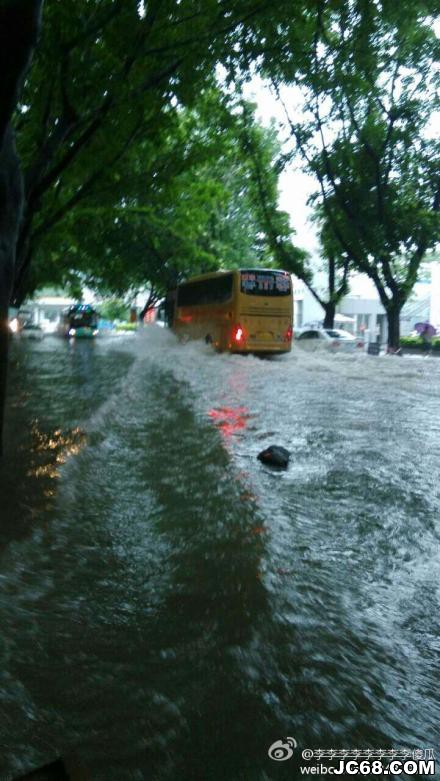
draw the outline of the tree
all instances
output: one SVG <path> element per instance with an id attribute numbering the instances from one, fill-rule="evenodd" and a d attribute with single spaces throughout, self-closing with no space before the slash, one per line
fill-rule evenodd
<path id="1" fill-rule="evenodd" d="M 339 247 L 339 256 L 373 280 L 387 314 L 389 348 L 394 351 L 399 345 L 399 316 L 417 278 L 418 269 L 425 254 L 439 239 L 440 178 L 438 165 L 440 145 L 429 137 L 427 130 L 431 113 L 439 105 L 435 68 L 439 45 L 432 27 L 433 4 L 427 1 L 390 3 L 383 0 L 374 3 L 363 0 L 332 2 L 318 0 L 310 6 L 309 23 L 313 36 L 308 65 L 301 44 L 282 62 L 266 57 L 263 67 L 285 109 L 288 128 L 308 170 L 316 176 L 319 186 L 314 201 L 319 204 L 326 233 Z M 294 98 L 301 96 L 300 109 L 288 108 L 283 81 L 295 86 Z M 294 57 L 298 59 L 298 67 L 293 66 Z"/>
<path id="2" fill-rule="evenodd" d="M 1 448 L 4 404 L 5 399 L 8 349 L 8 310 L 14 275 L 16 260 L 16 246 L 23 201 L 23 188 L 18 158 L 16 154 L 14 134 L 11 125 L 11 119 L 36 40 L 39 28 L 42 0 L 16 0 L 9 2 L 3 0 L 0 4 L 0 71 L 1 75 L 0 92 L 0 452 Z"/>
<path id="3" fill-rule="evenodd" d="M 208 81 L 229 33 L 256 13 L 259 6 L 245 0 L 231 4 L 209 0 L 202 4 L 197 0 L 152 0 L 145 5 L 135 0 L 64 0 L 48 3 L 45 9 L 42 40 L 31 77 L 28 82 L 17 120 L 21 153 L 25 166 L 25 205 L 18 245 L 18 273 L 13 294 L 18 304 L 26 291 L 26 276 L 33 255 L 42 238 L 85 198 L 101 189 L 102 181 L 123 159 L 132 144 L 142 139 L 155 140 L 178 105 L 190 105 Z"/>
<path id="4" fill-rule="evenodd" d="M 324 310 L 324 328 L 333 328 L 337 305 L 349 291 L 349 276 L 351 267 L 350 258 L 342 251 L 338 241 L 336 241 L 333 231 L 329 230 L 326 221 L 322 217 L 322 211 L 318 206 L 314 216 L 314 221 L 318 224 L 320 229 L 319 233 L 323 263 L 323 270 L 326 274 L 327 279 L 326 294 L 318 290 L 313 283 L 306 283 L 311 293 Z"/>
<path id="5" fill-rule="evenodd" d="M 115 320 L 119 320 L 123 321 L 128 320 L 129 312 L 129 306 L 125 300 L 116 297 L 112 297 L 102 302 L 99 306 L 99 312 L 101 317 L 111 321 Z"/>
<path id="6" fill-rule="evenodd" d="M 32 285 L 69 283 L 80 274 L 85 283 L 103 292 L 120 295 L 148 287 L 151 292 L 145 308 L 150 307 L 172 287 L 187 276 L 222 267 L 269 264 L 272 258 L 255 198 L 252 170 L 237 137 L 238 118 L 228 100 L 218 89 L 211 88 L 202 92 L 193 108 L 179 109 L 168 118 L 168 125 L 154 141 L 142 139 L 133 144 L 121 162 L 101 178 L 101 186 L 71 210 L 40 242 L 35 252 L 32 277 L 27 279 Z M 259 139 L 261 148 L 272 144 L 271 134 L 261 129 Z"/>
<path id="7" fill-rule="evenodd" d="M 273 254 L 274 262 L 303 281 L 314 297 L 325 311 L 325 327 L 332 327 L 336 304 L 347 291 L 348 263 L 343 264 L 342 278 L 337 280 L 336 250 L 330 247 L 325 230 L 322 231 L 322 244 L 329 252 L 328 276 L 329 298 L 325 300 L 322 293 L 313 282 L 313 271 L 311 267 L 309 254 L 292 242 L 293 231 L 287 214 L 278 208 L 278 178 L 284 164 L 284 156 L 281 151 L 281 147 L 273 129 L 269 132 L 256 125 L 253 120 L 252 105 L 241 99 L 242 116 L 241 135 L 244 150 L 250 162 L 254 184 L 254 197 L 258 205 L 261 221 L 264 226 L 268 244 Z M 262 133 L 267 135 L 266 143 L 262 143 Z"/>

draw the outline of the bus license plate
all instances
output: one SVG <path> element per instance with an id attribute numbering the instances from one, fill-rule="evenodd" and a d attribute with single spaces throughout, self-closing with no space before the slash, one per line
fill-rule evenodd
<path id="1" fill-rule="evenodd" d="M 273 341 L 273 334 L 270 332 L 258 332 L 257 335 L 257 341 L 261 342 L 268 341 Z"/>

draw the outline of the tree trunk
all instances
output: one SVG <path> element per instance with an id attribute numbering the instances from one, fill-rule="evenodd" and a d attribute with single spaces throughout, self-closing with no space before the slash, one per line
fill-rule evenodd
<path id="1" fill-rule="evenodd" d="M 334 320 L 335 316 L 336 304 L 332 301 L 328 301 L 330 302 L 326 302 L 324 307 L 325 311 L 324 324 L 323 323 L 324 328 L 328 329 L 332 329 L 334 326 Z"/>
<path id="2" fill-rule="evenodd" d="M 6 393 L 7 367 L 8 363 L 8 354 L 9 338 L 7 318 L 7 309 L 2 302 L 0 314 L 0 455 L 2 454 L 4 411 Z"/>
<path id="3" fill-rule="evenodd" d="M 16 243 L 23 199 L 23 191 L 21 174 L 18 159 L 16 153 L 12 128 L 9 126 L 5 132 L 0 150 L 0 454 L 2 445 L 4 406 L 5 400 L 9 341 L 8 312 L 13 285 Z"/>
<path id="4" fill-rule="evenodd" d="M 144 306 L 139 314 L 139 319 L 142 323 L 146 315 L 149 310 L 155 306 L 159 299 L 158 295 L 155 291 L 151 291 L 146 302 Z"/>
<path id="5" fill-rule="evenodd" d="M 151 298 L 149 298 L 142 309 L 139 313 L 138 318 L 140 322 L 143 322 L 146 315 L 151 306 L 150 299 Z"/>
<path id="6" fill-rule="evenodd" d="M 14 280 L 16 248 L 23 203 L 23 186 L 19 163 L 15 148 L 14 134 L 10 123 L 39 29 L 42 0 L 3 0 L 0 5 L 0 215 L 0 453 L 2 439 L 7 370 L 9 337 L 8 326 L 8 312 Z"/>
<path id="7" fill-rule="evenodd" d="M 20 224 L 16 250 L 14 279 L 14 283 L 12 292 L 11 305 L 15 307 L 19 308 L 29 293 L 30 264 L 32 257 L 32 248 L 30 240 L 30 231 L 26 231 L 26 238 L 24 238 L 24 231 L 23 224 L 26 218 L 23 218 Z"/>
<path id="8" fill-rule="evenodd" d="M 388 307 L 386 312 L 387 316 L 388 330 L 388 352 L 394 353 L 400 350 L 400 319 L 401 305 L 394 303 Z"/>

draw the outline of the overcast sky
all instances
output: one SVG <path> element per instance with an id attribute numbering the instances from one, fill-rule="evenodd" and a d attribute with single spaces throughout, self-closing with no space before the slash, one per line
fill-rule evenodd
<path id="1" fill-rule="evenodd" d="M 280 178 L 280 207 L 290 215 L 292 225 L 296 232 L 296 243 L 307 250 L 316 258 L 320 257 L 319 242 L 316 235 L 316 229 L 310 222 L 311 210 L 306 204 L 308 198 L 317 188 L 316 180 L 300 171 L 297 164 L 284 172 Z M 244 89 L 245 96 L 257 103 L 257 118 L 265 125 L 269 125 L 272 118 L 278 123 L 284 124 L 286 119 L 283 107 L 260 77 L 255 76 L 252 80 Z M 294 88 L 283 86 L 283 99 L 287 99 L 292 119 L 298 119 L 298 113 L 295 118 L 295 104 L 299 107 L 299 98 Z M 433 112 L 431 119 L 426 128 L 427 137 L 438 138 L 440 131 L 440 112 Z M 280 129 L 280 139 L 288 137 L 288 132 Z M 440 22 L 435 32 L 440 36 Z"/>
<path id="2" fill-rule="evenodd" d="M 284 210 L 290 215 L 291 223 L 296 232 L 296 238 L 295 243 L 301 247 L 306 249 L 314 255 L 319 255 L 319 243 L 317 239 L 315 227 L 308 221 L 312 211 L 306 204 L 308 196 L 316 190 L 316 181 L 299 170 L 297 166 L 292 166 L 280 176 L 280 208 Z M 283 123 L 285 119 L 284 111 L 277 100 L 271 93 L 269 89 L 259 77 L 254 77 L 244 90 L 246 97 L 254 101 L 257 105 L 257 118 L 265 125 L 269 125 L 272 118 L 278 123 Z"/>

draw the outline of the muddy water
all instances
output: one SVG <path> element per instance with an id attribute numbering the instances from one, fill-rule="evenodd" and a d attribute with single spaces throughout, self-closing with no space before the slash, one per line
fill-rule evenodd
<path id="1" fill-rule="evenodd" d="M 1 478 L 0 647 L 2 678 L 0 685 L 0 779 L 10 779 L 61 754 L 77 756 L 95 779 L 296 779 L 299 771 L 294 761 L 278 763 L 268 759 L 267 750 L 275 740 L 294 735 L 299 748 L 436 748 L 440 715 L 438 695 L 439 609 L 440 363 L 431 358 L 305 355 L 297 348 L 289 355 L 272 360 L 213 354 L 202 344 L 177 345 L 172 335 L 152 326 L 141 335 L 69 344 L 55 338 L 13 345 L 6 457 Z M 257 462 L 257 452 L 275 442 L 293 451 L 288 471 L 275 473 Z"/>

